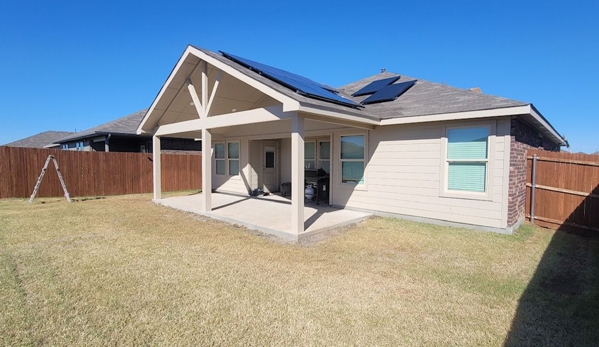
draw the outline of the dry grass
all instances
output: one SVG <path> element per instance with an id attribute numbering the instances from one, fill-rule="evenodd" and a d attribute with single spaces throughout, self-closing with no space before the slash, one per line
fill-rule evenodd
<path id="1" fill-rule="evenodd" d="M 5 345 L 290 345 L 486 345 L 550 343 L 584 345 L 599 337 L 592 327 L 599 323 L 595 311 L 599 297 L 596 285 L 599 248 L 596 240 L 567 235 L 561 242 L 570 245 L 588 244 L 577 256 L 584 258 L 579 279 L 586 290 L 565 294 L 547 282 L 539 264 L 551 264 L 564 253 L 554 239 L 556 232 L 525 226 L 515 235 L 507 236 L 378 218 L 374 218 L 317 243 L 306 245 L 284 244 L 231 226 L 151 204 L 148 194 L 82 201 L 68 204 L 59 199 L 39 199 L 31 206 L 24 200 L 0 200 L 0 344 Z M 564 299 L 542 309 L 558 311 L 557 317 L 535 323 L 538 314 L 525 307 L 539 297 L 546 303 Z M 566 317 L 578 330 L 555 329 Z"/>

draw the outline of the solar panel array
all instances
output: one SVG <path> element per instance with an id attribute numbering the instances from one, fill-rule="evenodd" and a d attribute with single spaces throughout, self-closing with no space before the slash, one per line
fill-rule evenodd
<path id="1" fill-rule="evenodd" d="M 220 51 L 223 56 L 255 72 L 296 92 L 305 96 L 317 99 L 355 108 L 362 107 L 361 105 L 343 97 L 336 92 L 334 88 L 319 83 L 299 75 L 261 63 Z"/>
<path id="2" fill-rule="evenodd" d="M 367 98 L 362 101 L 363 105 L 395 100 L 413 86 L 416 82 L 416 79 L 411 81 L 403 82 L 395 84 L 386 85 L 376 92 Z"/>
<path id="3" fill-rule="evenodd" d="M 372 82 L 359 90 L 353 94 L 351 95 L 355 97 L 371 94 L 372 94 L 378 91 L 385 86 L 386 86 L 395 82 L 401 77 L 399 76 L 394 76 L 394 77 L 378 80 Z"/>

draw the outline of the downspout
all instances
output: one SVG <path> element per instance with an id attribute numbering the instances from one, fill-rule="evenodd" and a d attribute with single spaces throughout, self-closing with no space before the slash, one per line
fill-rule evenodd
<path id="1" fill-rule="evenodd" d="M 105 152 L 109 152 L 109 146 L 110 148 L 109 144 L 111 136 L 111 134 L 108 134 L 106 138 L 105 139 Z"/>

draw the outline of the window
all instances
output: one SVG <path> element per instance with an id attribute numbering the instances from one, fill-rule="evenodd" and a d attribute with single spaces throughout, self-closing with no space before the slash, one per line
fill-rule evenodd
<path id="1" fill-rule="evenodd" d="M 215 146 L 215 162 L 216 174 L 219 175 L 225 175 L 226 170 L 225 169 L 225 164 L 226 160 L 225 155 L 225 144 L 223 143 L 216 143 Z"/>
<path id="2" fill-rule="evenodd" d="M 328 174 L 330 174 L 330 142 L 328 141 L 320 141 L 319 144 L 319 168 L 323 170 Z"/>
<path id="3" fill-rule="evenodd" d="M 275 168 L 275 147 L 270 146 L 266 146 L 265 149 L 265 162 L 264 167 L 267 168 Z"/>
<path id="4" fill-rule="evenodd" d="M 305 166 L 306 169 L 315 169 L 316 167 L 316 142 L 312 141 L 308 141 L 304 143 Z"/>
<path id="5" fill-rule="evenodd" d="M 228 172 L 230 176 L 239 175 L 239 142 L 228 142 L 227 145 L 227 156 L 228 168 Z"/>
<path id="6" fill-rule="evenodd" d="M 83 151 L 84 149 L 84 145 L 83 141 L 80 141 L 76 142 L 76 150 L 79 151 Z"/>
<path id="7" fill-rule="evenodd" d="M 487 189 L 488 147 L 489 127 L 470 127 L 468 128 L 456 128 L 447 130 L 447 144 L 446 165 L 447 179 L 446 186 L 448 191 L 461 191 L 485 193 Z"/>
<path id="8" fill-rule="evenodd" d="M 354 135 L 350 136 L 340 136 L 340 152 L 342 183 L 357 184 L 364 184 L 365 154 L 365 135 Z"/>

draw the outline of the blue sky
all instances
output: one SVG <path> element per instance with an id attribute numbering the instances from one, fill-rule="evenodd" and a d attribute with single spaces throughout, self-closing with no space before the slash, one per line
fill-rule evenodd
<path id="1" fill-rule="evenodd" d="M 445 1 L 339 1 L 264 2 L 258 1 L 7 1 L 0 3 L 0 145 L 47 130 L 79 131 L 126 115 L 149 106 L 188 43 L 213 50 L 222 50 L 285 69 L 327 84 L 338 86 L 378 73 L 381 69 L 464 88 L 479 87 L 486 93 L 533 103 L 561 134 L 565 134 L 575 151 L 593 152 L 599 149 L 599 66 L 599 1 L 463 1 L 452 3 Z"/>

